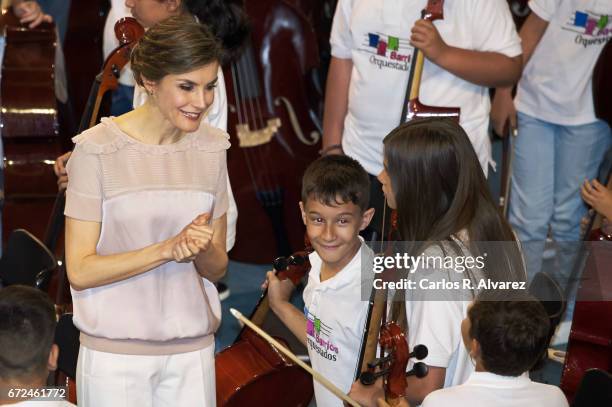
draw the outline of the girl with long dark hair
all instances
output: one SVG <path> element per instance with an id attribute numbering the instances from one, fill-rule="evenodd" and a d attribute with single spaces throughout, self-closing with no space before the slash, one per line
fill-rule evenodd
<path id="1" fill-rule="evenodd" d="M 418 288 L 395 291 L 390 317 L 406 327 L 409 345 L 425 344 L 430 352 L 424 361 L 429 367 L 429 374 L 423 378 L 409 377 L 406 398 L 411 405 L 419 405 L 430 392 L 440 388 L 463 383 L 475 368 L 462 342 L 460 327 L 469 303 L 482 288 L 481 282 L 525 282 L 525 273 L 519 246 L 510 227 L 500 214 L 490 194 L 476 154 L 465 131 L 452 119 L 429 118 L 412 121 L 395 128 L 384 140 L 384 171 L 378 176 L 389 206 L 398 212 L 398 231 L 403 242 L 398 245 L 401 251 L 413 256 L 434 259 L 431 266 L 420 265 L 409 271 Z M 381 392 L 354 384 L 352 394 L 365 405 L 374 405 Z M 458 283 L 461 289 L 456 289 L 453 283 Z"/>

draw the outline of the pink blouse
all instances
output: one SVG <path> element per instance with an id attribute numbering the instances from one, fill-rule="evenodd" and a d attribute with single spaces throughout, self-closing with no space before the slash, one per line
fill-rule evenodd
<path id="1" fill-rule="evenodd" d="M 65 215 L 75 219 L 102 223 L 96 252 L 102 256 L 136 250 L 159 242 L 176 235 L 198 215 L 213 210 L 213 219 L 220 218 L 228 209 L 226 151 L 230 146 L 227 133 L 204 124 L 197 133 L 189 133 L 176 143 L 165 145 L 144 144 L 122 132 L 112 119 L 104 118 L 100 124 L 72 139 L 76 145 L 66 168 L 70 181 L 67 189 Z M 137 276 L 103 286 L 79 291 L 72 289 L 75 325 L 81 330 L 81 343 L 88 348 L 105 352 L 135 354 L 170 354 L 194 351 L 209 345 L 220 322 L 220 305 L 216 289 L 212 283 L 200 277 L 192 263 L 177 263 L 172 261 Z M 209 131 L 201 131 L 205 125 Z"/>

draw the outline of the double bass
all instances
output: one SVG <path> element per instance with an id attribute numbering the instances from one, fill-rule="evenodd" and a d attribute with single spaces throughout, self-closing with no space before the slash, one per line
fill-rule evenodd
<path id="1" fill-rule="evenodd" d="M 10 8 L 0 18 L 0 26 L 4 33 L 5 46 L 2 67 L 0 123 L 5 152 L 4 163 L 4 186 L 5 198 L 3 212 L 3 221 L 4 237 L 9 231 L 19 228 L 27 229 L 39 238 L 43 238 L 45 224 L 56 194 L 56 184 L 53 166 L 55 158 L 63 152 L 67 143 L 60 133 L 58 105 L 56 101 L 54 75 L 56 45 L 55 26 L 51 23 L 43 23 L 31 30 L 22 26 Z"/>
<path id="2" fill-rule="evenodd" d="M 288 255 L 302 246 L 304 230 L 298 206 L 301 186 L 299 181 L 307 165 L 316 158 L 320 145 L 320 129 L 316 91 L 308 75 L 319 63 L 316 36 L 305 16 L 293 5 L 284 0 L 245 1 L 245 9 L 252 22 L 252 39 L 240 56 L 224 70 L 226 81 L 229 108 L 228 125 L 232 146 L 228 152 L 228 170 L 239 213 L 235 246 L 229 254 L 232 259 L 252 263 L 268 263 L 270 258 Z"/>

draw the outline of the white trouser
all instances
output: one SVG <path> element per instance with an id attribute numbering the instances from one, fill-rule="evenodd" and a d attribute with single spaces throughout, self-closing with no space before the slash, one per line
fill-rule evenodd
<path id="1" fill-rule="evenodd" d="M 199 351 L 171 355 L 153 356 L 116 354 L 96 351 L 80 346 L 77 368 L 77 398 L 79 406 L 91 407 L 216 407 L 214 348 L 214 343 Z"/>

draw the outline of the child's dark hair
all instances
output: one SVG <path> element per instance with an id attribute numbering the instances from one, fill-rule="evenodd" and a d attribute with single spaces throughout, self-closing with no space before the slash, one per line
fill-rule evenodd
<path id="1" fill-rule="evenodd" d="M 492 373 L 505 376 L 518 376 L 529 370 L 540 360 L 542 353 L 548 345 L 549 319 L 542 304 L 531 296 L 527 294 L 513 293 L 509 300 L 503 300 L 499 293 L 491 292 L 481 293 L 467 313 L 471 324 L 469 336 L 480 343 L 482 364 L 486 370 Z"/>
<path id="2" fill-rule="evenodd" d="M 10 379 L 24 381 L 40 376 L 46 377 L 49 354 L 53 343 L 56 321 L 54 307 L 46 294 L 39 290 L 30 287 L 15 285 L 0 289 L 0 378 L 5 381 Z"/>
<path id="3" fill-rule="evenodd" d="M 301 198 L 305 205 L 308 199 L 315 199 L 328 206 L 339 205 L 350 202 L 360 207 L 363 212 L 368 208 L 369 203 L 370 183 L 368 174 L 356 160 L 344 155 L 329 155 L 320 158 L 310 164 L 303 176 Z"/>
<path id="4" fill-rule="evenodd" d="M 192 14 L 198 17 L 200 21 L 208 26 L 216 37 L 220 40 L 224 51 L 224 60 L 234 58 L 239 52 L 245 43 L 250 33 L 250 25 L 242 4 L 234 0 L 183 0 L 185 8 Z"/>

